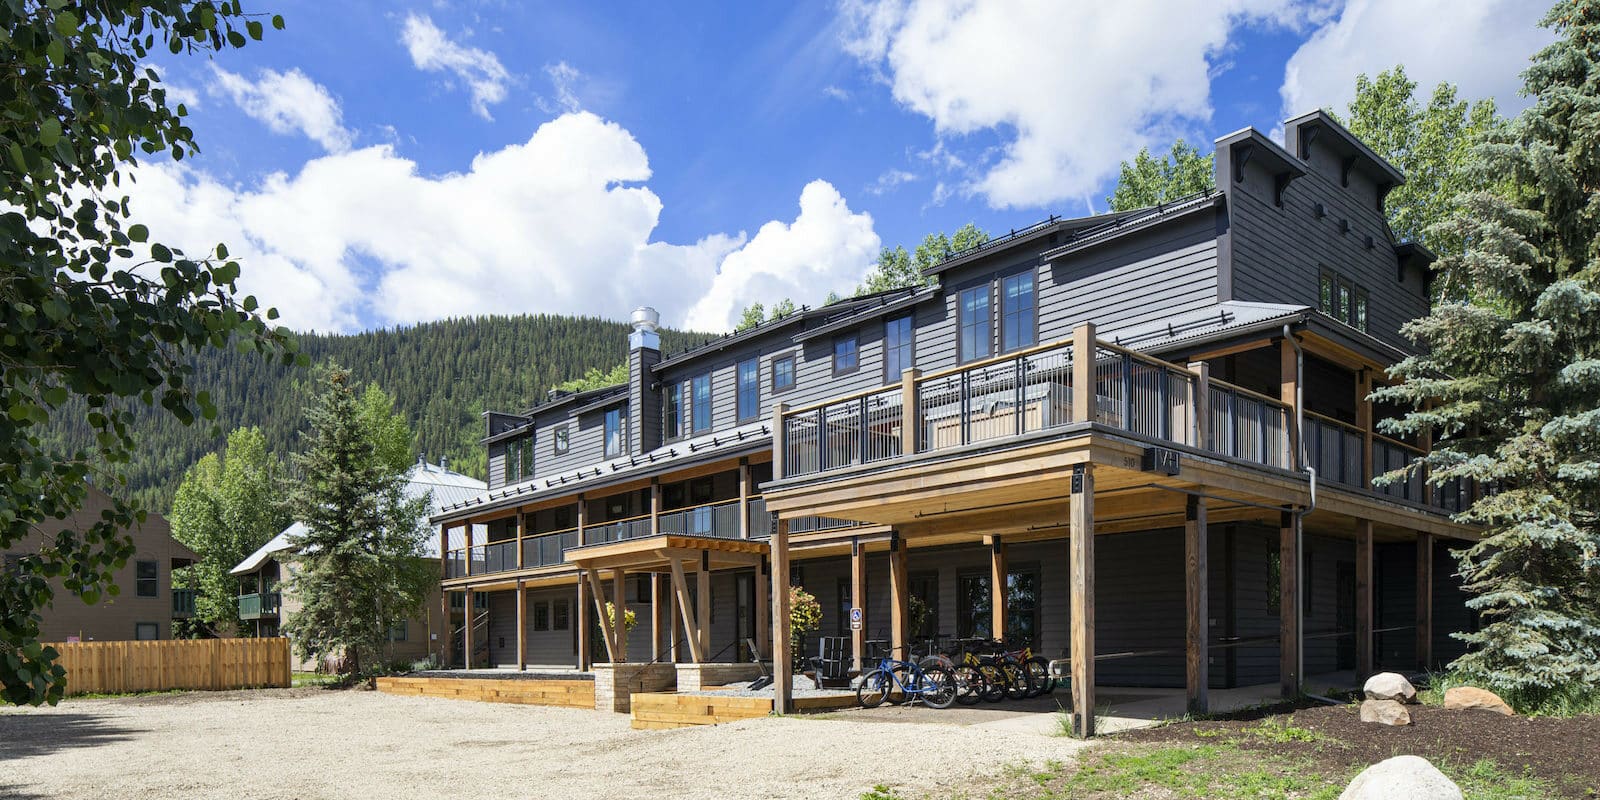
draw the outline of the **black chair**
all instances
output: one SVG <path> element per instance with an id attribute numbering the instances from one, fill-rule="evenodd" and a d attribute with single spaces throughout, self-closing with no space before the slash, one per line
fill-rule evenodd
<path id="1" fill-rule="evenodd" d="M 848 637 L 831 637 L 825 636 L 818 639 L 818 656 L 810 658 L 810 665 L 813 671 L 813 678 L 818 689 L 827 688 L 827 684 L 848 685 L 850 662 Z"/>

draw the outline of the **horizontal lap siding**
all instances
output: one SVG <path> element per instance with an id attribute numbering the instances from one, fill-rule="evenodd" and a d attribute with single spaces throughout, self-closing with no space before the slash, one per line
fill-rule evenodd
<path id="1" fill-rule="evenodd" d="M 1155 229 L 1062 258 L 1041 269 L 1039 338 L 1042 343 L 1068 338 L 1074 326 L 1093 321 L 1101 336 L 1113 336 L 1119 330 L 1208 306 L 1217 301 L 1217 254 L 1214 215 L 1202 212 L 1161 226 Z"/>
<path id="2" fill-rule="evenodd" d="M 1415 590 L 1416 546 L 1413 542 L 1379 544 L 1374 546 L 1375 601 L 1375 629 L 1398 627 L 1398 631 L 1378 635 L 1375 650 L 1377 664 L 1382 667 L 1409 671 L 1415 667 L 1416 658 L 1415 641 Z"/>
<path id="3" fill-rule="evenodd" d="M 1457 574 L 1459 566 L 1453 550 L 1469 546 L 1469 542 L 1441 539 L 1435 542 L 1433 573 L 1433 632 L 1432 647 L 1434 659 L 1441 664 L 1447 664 L 1465 654 L 1467 645 L 1451 634 L 1477 630 L 1476 614 L 1465 605 L 1470 595 L 1462 589 L 1462 580 Z"/>
<path id="4" fill-rule="evenodd" d="M 1278 530 L 1255 526 L 1239 525 L 1234 528 L 1234 634 L 1240 641 L 1268 637 L 1270 641 L 1233 647 L 1235 685 L 1242 686 L 1276 682 L 1279 677 L 1279 648 L 1276 638 L 1279 632 L 1279 613 L 1268 608 L 1268 552 L 1278 549 Z"/>

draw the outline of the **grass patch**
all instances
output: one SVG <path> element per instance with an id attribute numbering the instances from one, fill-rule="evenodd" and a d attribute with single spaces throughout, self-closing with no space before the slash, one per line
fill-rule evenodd
<path id="1" fill-rule="evenodd" d="M 292 672 L 291 677 L 291 686 L 296 688 L 305 687 L 321 687 L 342 685 L 343 676 L 334 674 L 311 672 Z"/>
<path id="2" fill-rule="evenodd" d="M 65 700 L 86 700 L 157 696 L 178 694 L 189 690 L 177 689 L 168 689 L 166 690 L 142 691 L 119 693 L 89 693 L 69 695 Z"/>
<path id="3" fill-rule="evenodd" d="M 1543 691 L 1519 691 L 1495 686 L 1452 671 L 1429 673 L 1426 681 L 1427 687 L 1418 692 L 1419 702 L 1442 707 L 1447 689 L 1463 686 L 1473 686 L 1486 689 L 1498 695 L 1520 714 L 1527 716 L 1565 718 L 1587 715 L 1600 715 L 1600 691 L 1588 691 L 1573 688 Z"/>

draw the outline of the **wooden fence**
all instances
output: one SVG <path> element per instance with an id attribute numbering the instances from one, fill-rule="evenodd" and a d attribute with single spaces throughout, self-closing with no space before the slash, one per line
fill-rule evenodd
<path id="1" fill-rule="evenodd" d="M 199 640 L 113 641 L 50 644 L 60 653 L 59 663 L 67 670 L 67 695 L 94 693 L 121 693 L 180 689 L 205 690 L 275 687 L 289 687 L 291 679 L 290 640 L 277 637 Z"/>

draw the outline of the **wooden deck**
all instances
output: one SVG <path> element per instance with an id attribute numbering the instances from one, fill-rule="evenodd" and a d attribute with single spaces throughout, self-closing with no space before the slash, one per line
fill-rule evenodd
<path id="1" fill-rule="evenodd" d="M 773 709 L 773 699 L 764 697 L 732 696 L 718 696 L 711 694 L 637 693 L 631 697 L 632 728 L 643 730 L 671 729 L 723 723 L 769 716 Z M 857 702 L 853 696 L 841 695 L 836 697 L 802 697 L 793 699 L 796 712 L 813 713 L 854 706 Z"/>
<path id="2" fill-rule="evenodd" d="M 451 678 L 429 677 L 383 677 L 376 680 L 377 691 L 393 694 L 505 703 L 591 709 L 595 707 L 593 680 Z"/>

